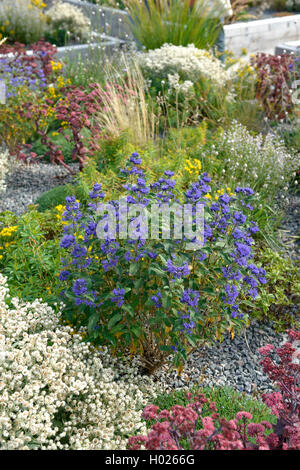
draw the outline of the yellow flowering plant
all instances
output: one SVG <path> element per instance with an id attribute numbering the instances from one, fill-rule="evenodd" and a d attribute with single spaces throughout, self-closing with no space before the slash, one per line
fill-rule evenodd
<path id="1" fill-rule="evenodd" d="M 8 211 L 0 214 L 0 269 L 9 279 L 9 283 L 14 295 L 20 294 L 23 299 L 32 298 L 30 299 L 39 298 L 58 300 L 54 294 L 57 287 L 61 253 L 59 246 L 58 240 L 63 230 L 63 224 L 61 219 L 56 216 L 61 214 L 61 210 L 53 209 L 42 213 L 38 212 L 33 205 L 25 214 L 18 216 Z"/>
<path id="2" fill-rule="evenodd" d="M 18 229 L 18 226 L 7 226 L 9 227 L 5 227 L 0 230 L 0 260 L 2 260 L 5 254 L 7 249 L 12 245 L 14 244 L 14 236 Z"/>

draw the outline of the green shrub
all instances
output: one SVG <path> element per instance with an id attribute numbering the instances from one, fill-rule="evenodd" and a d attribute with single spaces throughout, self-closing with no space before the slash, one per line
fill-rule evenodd
<path id="1" fill-rule="evenodd" d="M 217 120 L 220 116 L 227 101 L 232 87 L 232 81 L 230 76 L 219 60 L 206 50 L 197 48 L 191 43 L 187 47 L 164 44 L 163 46 L 140 55 L 138 61 L 146 81 L 149 85 L 149 91 L 157 107 L 156 114 L 160 116 L 160 130 L 171 126 L 178 127 L 199 122 L 204 116 Z"/>
<path id="2" fill-rule="evenodd" d="M 279 252 L 275 252 L 269 248 L 264 248 L 256 252 L 256 260 L 258 264 L 262 264 L 266 269 L 268 273 L 268 282 L 262 289 L 255 308 L 252 310 L 251 315 L 256 317 L 261 321 L 271 320 L 277 330 L 283 331 L 290 327 L 299 327 L 299 318 L 289 312 L 289 308 L 294 304 L 300 304 L 300 283 L 299 268 L 291 259 Z"/>
<path id="3" fill-rule="evenodd" d="M 225 11 L 222 12 L 221 1 L 219 11 L 215 12 L 218 17 L 210 18 L 207 10 L 210 3 L 206 0 L 197 0 L 191 8 L 190 4 L 190 0 L 172 0 L 172 2 L 165 0 L 147 0 L 147 2 L 136 0 L 123 0 L 132 19 L 130 24 L 134 37 L 147 49 L 153 49 L 158 48 L 165 44 L 184 45 L 193 44 L 199 48 L 208 48 L 214 45 L 218 36 L 219 26 L 219 19 Z"/>
<path id="4" fill-rule="evenodd" d="M 52 209 L 59 205 L 65 205 L 65 200 L 68 195 L 76 195 L 76 188 L 71 185 L 60 185 L 42 194 L 35 202 L 36 205 L 39 212 L 43 212 L 49 209 Z"/>
<path id="5" fill-rule="evenodd" d="M 98 344 L 106 344 L 120 354 L 129 352 L 141 355 L 146 369 L 151 373 L 168 359 L 179 367 L 190 352 L 202 342 L 221 338 L 226 329 L 232 333 L 248 320 L 243 315 L 243 304 L 250 306 L 257 293 L 257 289 L 250 289 L 250 280 L 259 290 L 259 283 L 265 283 L 265 271 L 245 262 L 251 254 L 252 234 L 258 230 L 254 222 L 242 213 L 251 209 L 246 204 L 255 199 L 250 188 L 237 188 L 235 193 L 221 193 L 216 197 L 221 205 L 212 204 L 209 184 L 210 180 L 206 172 L 201 175 L 184 195 L 175 188 L 176 180 L 171 180 L 173 173 L 167 173 L 153 184 L 146 182 L 138 154 L 133 152 L 119 178 L 124 195 L 131 201 L 140 201 L 144 206 L 164 201 L 171 205 L 172 201 L 205 201 L 205 232 L 206 242 L 203 250 L 193 245 L 191 251 L 185 240 L 179 241 L 167 234 L 160 238 L 143 238 L 144 232 L 139 235 L 123 239 L 109 233 L 96 236 L 96 226 L 105 228 L 107 222 L 94 212 L 91 204 L 104 199 L 122 210 L 118 200 L 109 200 L 98 182 L 90 193 L 91 203 L 79 203 L 73 198 L 68 198 L 64 219 L 71 222 L 65 232 L 60 245 L 65 249 L 61 274 L 63 297 L 66 304 L 65 317 L 77 327 L 88 326 L 88 340 Z M 229 215 L 225 222 L 215 223 L 216 213 L 220 210 Z M 235 242 L 234 236 L 243 237 L 247 232 L 247 246 Z M 232 228 L 245 223 L 243 232 L 232 233 Z M 235 273 L 236 282 L 232 283 L 228 278 L 232 269 Z M 255 270 L 257 275 L 257 281 L 249 277 Z M 244 260 L 239 263 L 240 255 Z"/>
<path id="6" fill-rule="evenodd" d="M 275 424 L 277 418 L 273 415 L 272 415 L 269 408 L 262 402 L 259 399 L 245 393 L 238 392 L 230 387 L 217 387 L 213 388 L 195 386 L 189 391 L 194 394 L 203 393 L 210 402 L 215 402 L 218 410 L 222 417 L 228 420 L 234 419 L 237 412 L 242 411 L 250 412 L 253 416 L 253 422 L 259 422 L 265 420 Z M 175 405 L 187 406 L 188 402 L 186 395 L 187 390 L 183 389 L 178 389 L 169 393 L 159 394 L 154 401 L 153 404 L 159 406 L 159 410 L 168 409 Z M 209 402 L 203 406 L 203 416 L 209 416 L 211 412 L 209 409 Z"/>
<path id="7" fill-rule="evenodd" d="M 58 277 L 60 265 L 61 251 L 59 247 L 59 238 L 63 228 L 61 217 L 61 211 L 55 209 L 41 214 L 34 208 L 18 218 L 10 212 L 5 212 L 0 215 L 0 270 L 3 275 L 7 276 L 9 285 L 13 296 L 18 296 L 26 300 L 33 300 L 37 298 L 41 298 L 46 301 L 53 302 L 57 302 L 59 299 L 57 292 L 59 282 Z"/>
<path id="8" fill-rule="evenodd" d="M 64 161 L 68 164 L 72 162 L 72 151 L 73 147 L 72 138 L 68 141 L 65 137 L 54 130 L 48 132 L 48 136 L 50 137 L 52 142 L 60 148 L 64 156 Z M 41 137 L 35 137 L 32 143 L 32 151 L 36 153 L 38 156 L 42 157 L 46 161 L 50 161 L 50 157 L 43 157 L 48 150 L 48 149 L 41 141 Z M 49 124 L 54 128 L 57 127 L 57 120 Z M 66 131 L 65 130 L 65 134 L 72 137 L 70 132 Z"/>
<path id="9" fill-rule="evenodd" d="M 59 0 L 55 0 L 54 4 L 46 11 L 47 19 L 49 24 L 46 39 L 58 46 L 65 46 L 69 41 L 86 42 L 90 34 L 90 22 L 89 18 L 85 16 L 81 9 L 71 4 Z"/>
<path id="10" fill-rule="evenodd" d="M 293 123 L 289 126 L 284 126 L 282 127 L 280 126 L 274 129 L 282 136 L 282 137 L 285 142 L 285 144 L 291 153 L 292 152 L 300 152 L 300 132 L 299 125 L 296 124 L 298 123 Z"/>

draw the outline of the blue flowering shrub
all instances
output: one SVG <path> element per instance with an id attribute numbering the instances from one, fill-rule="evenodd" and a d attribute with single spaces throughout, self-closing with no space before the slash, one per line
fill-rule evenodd
<path id="1" fill-rule="evenodd" d="M 90 200 L 83 204 L 70 196 L 66 200 L 64 235 L 60 244 L 64 251 L 60 279 L 62 286 L 61 296 L 66 306 L 64 314 L 66 319 L 78 328 L 87 326 L 86 340 L 98 345 L 108 345 L 115 353 L 122 354 L 140 355 L 146 370 L 151 373 L 169 359 L 178 368 L 193 349 L 203 342 L 219 339 L 228 331 L 232 334 L 249 321 L 244 311 L 253 304 L 266 280 L 264 269 L 253 262 L 253 234 L 259 230 L 256 223 L 251 220 L 252 201 L 255 197 L 252 189 L 237 187 L 233 193 L 211 194 L 210 179 L 207 173 L 202 173 L 186 192 L 178 192 L 172 171 L 165 171 L 163 176 L 151 184 L 146 179 L 139 154 L 133 153 L 121 171 L 125 197 L 128 205 L 126 215 L 135 227 L 137 235 L 134 239 L 118 237 L 118 231 L 123 221 L 124 209 L 119 200 L 108 201 L 99 184 L 95 184 L 90 194 Z M 203 204 L 205 218 L 203 236 L 204 244 L 190 246 L 191 242 L 196 243 L 194 232 L 177 239 L 173 237 L 153 239 L 146 237 L 145 226 L 138 215 L 131 216 L 129 212 L 137 203 L 148 209 L 153 204 L 170 206 L 175 202 L 181 206 L 188 203 L 192 209 L 192 223 L 194 228 L 196 223 L 196 204 Z M 109 215 L 103 210 L 108 202 L 115 208 L 117 236 L 112 234 Z M 103 228 L 104 237 L 99 238 L 98 226 Z"/>

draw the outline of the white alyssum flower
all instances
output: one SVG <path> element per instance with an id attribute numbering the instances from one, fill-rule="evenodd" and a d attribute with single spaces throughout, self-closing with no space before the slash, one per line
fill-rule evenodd
<path id="1" fill-rule="evenodd" d="M 161 80 L 168 80 L 169 89 L 178 88 L 181 81 L 184 90 L 189 91 L 192 85 L 204 79 L 208 79 L 216 86 L 221 88 L 225 87 L 229 79 L 229 76 L 219 60 L 205 50 L 198 49 L 192 44 L 186 46 L 177 46 L 169 44 L 164 44 L 161 48 L 149 51 L 145 53 L 140 53 L 138 57 L 138 61 L 146 78 L 151 79 L 159 78 Z"/>
<path id="2" fill-rule="evenodd" d="M 145 405 L 155 397 L 157 390 L 150 378 L 139 375 L 135 362 L 128 364 L 110 356 L 106 350 L 99 351 L 82 342 L 81 335 L 75 334 L 69 326 L 63 326 L 60 321 L 60 312 L 56 313 L 51 307 L 37 299 L 31 303 L 25 303 L 16 298 L 10 300 L 10 307 L 6 304 L 9 293 L 5 277 L 0 274 L 0 449 L 6 450 L 17 449 L 99 449 L 126 449 L 128 435 L 146 432 L 145 422 L 140 417 Z"/>
<path id="3" fill-rule="evenodd" d="M 250 186 L 255 190 L 263 187 L 268 188 L 268 192 L 273 192 L 287 185 L 300 165 L 299 155 L 288 152 L 283 141 L 275 133 L 269 133 L 265 136 L 261 134 L 255 135 L 249 132 L 247 128 L 238 122 L 234 122 L 228 130 L 222 131 L 216 145 L 216 150 L 212 149 L 212 154 L 217 151 L 222 154 L 224 160 L 224 164 L 227 173 L 231 174 L 235 182 L 240 178 L 243 183 Z"/>
<path id="4" fill-rule="evenodd" d="M 168 74 L 168 83 L 169 89 L 172 89 L 176 91 L 176 92 L 180 92 L 186 95 L 191 91 L 192 91 L 193 85 L 194 85 L 192 81 L 188 80 L 186 80 L 182 83 L 180 83 L 180 78 L 178 73 L 174 73 L 176 74 Z"/>
<path id="5" fill-rule="evenodd" d="M 46 12 L 48 18 L 50 22 L 50 28 L 54 29 L 63 29 L 67 31 L 69 35 L 69 39 L 79 39 L 86 40 L 91 32 L 90 21 L 84 14 L 81 9 L 69 3 L 56 0 L 52 6 Z"/>

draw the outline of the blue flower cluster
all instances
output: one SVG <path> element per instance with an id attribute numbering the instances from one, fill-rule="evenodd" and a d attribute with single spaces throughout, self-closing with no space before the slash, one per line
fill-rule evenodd
<path id="1" fill-rule="evenodd" d="M 125 289 L 123 288 L 119 288 L 121 289 L 116 288 L 112 290 L 113 296 L 111 297 L 111 301 L 114 302 L 120 307 L 122 306 L 125 300 L 124 301 Z"/>
<path id="2" fill-rule="evenodd" d="M 230 233 L 233 241 L 233 250 L 229 255 L 232 260 L 232 264 L 222 268 L 223 277 L 229 282 L 226 285 L 223 300 L 225 305 L 230 307 L 233 318 L 242 314 L 237 300 L 247 297 L 255 298 L 258 294 L 258 284 L 264 284 L 267 282 L 265 277 L 266 273 L 264 269 L 258 268 L 253 264 L 248 262 L 253 258 L 253 253 L 252 246 L 254 242 L 252 236 L 259 230 L 255 222 L 251 221 L 247 225 L 247 217 L 242 210 L 232 210 L 230 206 L 232 202 L 236 201 L 236 196 L 230 196 L 225 193 L 219 197 L 218 201 L 210 204 L 209 208 L 212 217 L 210 223 L 205 221 L 204 230 L 204 240 L 206 244 L 210 241 L 216 242 L 221 239 L 221 235 Z M 200 201 L 206 205 L 210 203 L 203 196 L 210 191 L 210 187 L 206 184 L 211 180 L 205 172 L 186 194 L 186 200 L 196 203 Z M 254 208 L 242 198 L 248 198 L 254 195 L 254 191 L 248 187 L 236 187 L 235 194 L 239 196 L 240 205 L 250 211 Z M 198 256 L 199 261 L 205 260 L 205 252 Z M 246 275 L 241 272 L 246 270 Z"/>
<path id="3" fill-rule="evenodd" d="M 190 315 L 191 314 L 181 314 L 180 317 L 183 321 L 182 322 L 183 329 L 182 327 L 181 331 L 189 336 L 192 336 L 193 334 L 193 330 L 194 330 L 196 326 L 195 322 L 191 320 Z"/>
<path id="4" fill-rule="evenodd" d="M 35 68 L 30 65 L 22 63 L 19 59 L 13 60 L 7 57 L 2 57 L 0 60 L 0 79 L 4 80 L 6 84 L 7 90 L 7 98 L 9 98 L 17 96 L 18 88 L 25 86 L 29 87 L 32 90 L 44 90 L 47 86 L 47 80 L 44 73 L 40 67 Z"/>
<path id="5" fill-rule="evenodd" d="M 203 301 L 207 296 L 205 289 L 206 276 L 202 277 L 202 284 L 198 282 L 201 269 L 212 272 L 212 278 L 218 288 L 215 293 L 211 293 L 217 300 L 218 310 L 222 310 L 229 318 L 239 318 L 243 316 L 242 303 L 244 299 L 254 299 L 258 294 L 260 285 L 266 283 L 266 273 L 264 269 L 255 265 L 253 261 L 253 236 L 258 230 L 257 223 L 248 219 L 252 209 L 250 202 L 253 192 L 251 188 L 236 188 L 234 195 L 224 193 L 214 202 L 205 197 L 211 190 L 209 184 L 211 180 L 207 173 L 203 173 L 196 182 L 192 184 L 183 196 L 185 202 L 194 206 L 200 202 L 204 205 L 205 212 L 204 235 L 204 247 L 191 253 L 185 251 L 185 241 L 169 240 L 166 246 L 156 240 L 148 239 L 137 223 L 138 238 L 132 239 L 118 239 L 122 218 L 126 214 L 131 222 L 137 220 L 137 216 L 128 216 L 129 212 L 123 215 L 122 210 L 129 211 L 136 203 L 148 207 L 151 203 L 160 204 L 179 203 L 179 196 L 175 189 L 176 183 L 173 179 L 173 172 L 167 171 L 155 182 L 149 185 L 141 165 L 141 159 L 137 153 L 133 153 L 125 168 L 121 170 L 121 177 L 127 180 L 123 185 L 128 204 L 125 209 L 118 200 L 108 201 L 115 208 L 116 220 L 116 231 L 113 237 L 109 230 L 109 214 L 96 215 L 98 209 L 105 208 L 104 204 L 105 195 L 102 191 L 101 184 L 95 184 L 89 194 L 89 202 L 84 206 L 73 197 L 66 198 L 66 209 L 62 219 L 70 223 L 64 227 L 65 234 L 59 246 L 68 251 L 69 256 L 62 260 L 63 267 L 59 279 L 68 285 L 77 305 L 85 305 L 95 310 L 98 306 L 102 309 L 108 308 L 109 314 L 118 308 L 124 311 L 131 307 L 131 297 L 133 295 L 135 308 L 144 308 L 162 315 L 166 305 L 170 305 L 170 311 L 175 312 L 174 321 L 182 334 L 191 337 L 197 333 L 200 322 L 196 322 L 203 314 L 205 308 L 210 309 L 210 302 Z M 98 239 L 96 233 L 99 222 L 104 226 L 105 239 Z M 140 271 L 144 271 L 144 279 L 140 278 Z M 175 339 L 176 349 L 180 348 Z M 218 263 L 216 271 L 213 263 Z M 165 298 L 165 291 L 170 293 Z"/>
<path id="6" fill-rule="evenodd" d="M 160 292 L 158 291 L 156 294 L 151 297 L 154 304 L 157 309 L 158 307 L 158 309 L 162 307 L 162 303 L 161 300 L 162 296 Z"/>
<path id="7" fill-rule="evenodd" d="M 174 281 L 177 279 L 179 279 L 184 276 L 188 276 L 190 274 L 190 270 L 188 264 L 186 263 L 181 266 L 179 266 L 175 265 L 171 259 L 168 259 L 167 262 L 165 270 L 172 275 L 172 281 Z"/>

